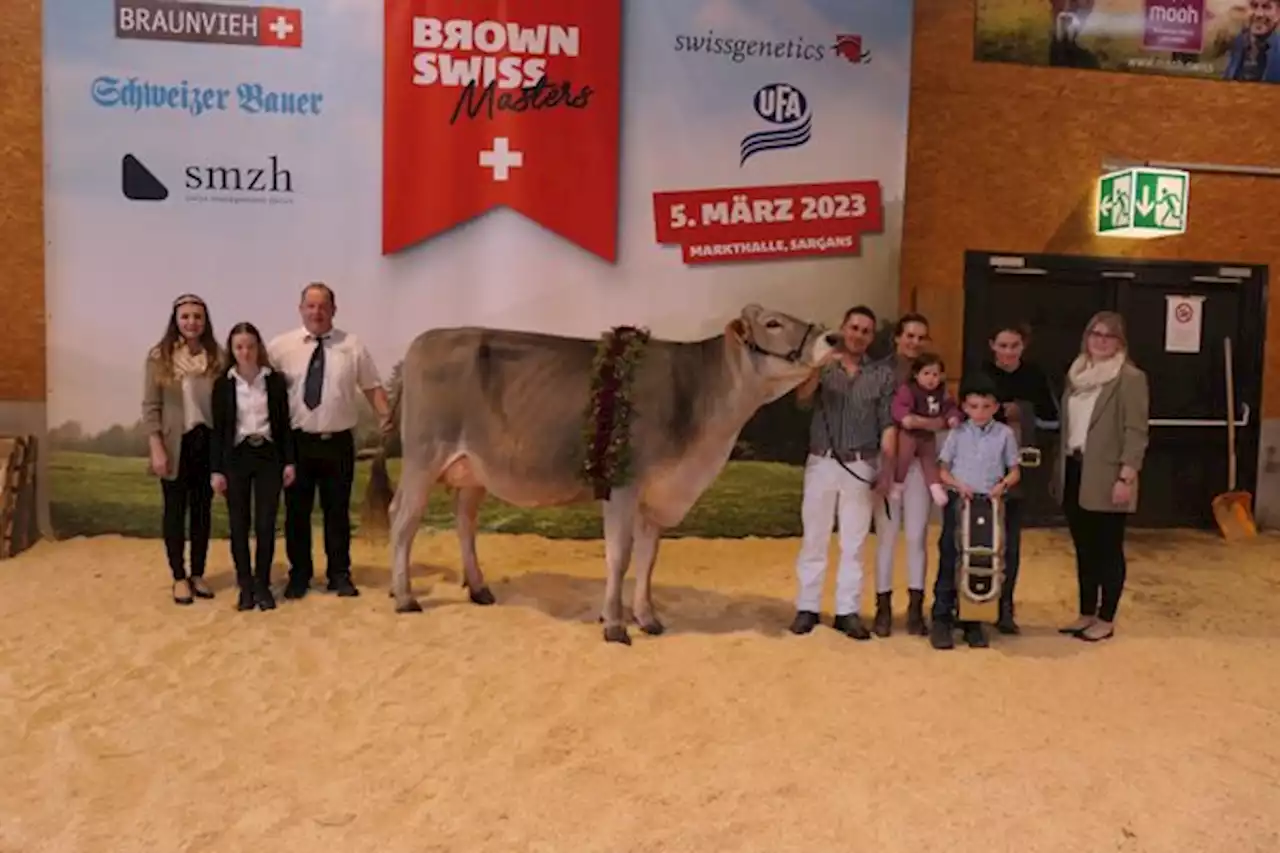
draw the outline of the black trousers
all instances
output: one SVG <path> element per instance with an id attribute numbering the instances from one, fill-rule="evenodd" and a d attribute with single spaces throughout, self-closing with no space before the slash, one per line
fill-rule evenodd
<path id="1" fill-rule="evenodd" d="M 210 461 L 210 430 L 207 426 L 199 425 L 185 433 L 181 439 L 179 460 L 170 460 L 170 466 L 177 464 L 177 476 L 174 480 L 161 479 L 163 502 L 163 535 L 168 561 L 174 580 L 182 580 L 188 575 L 184 566 L 184 553 L 188 538 L 190 543 L 190 574 L 194 577 L 202 577 L 205 571 L 211 527 L 212 496 Z"/>
<path id="2" fill-rule="evenodd" d="M 262 587 L 268 586 L 275 549 L 276 522 L 282 486 L 283 467 L 276 449 L 269 441 L 255 447 L 246 441 L 232 448 L 228 456 L 225 475 L 227 480 L 226 500 L 228 509 L 231 546 L 238 587 L 249 588 L 255 583 Z M 255 539 L 254 558 L 251 562 L 249 541 L 251 526 Z"/>
<path id="3" fill-rule="evenodd" d="M 327 564 L 326 575 L 330 583 L 350 576 L 350 501 L 355 469 L 355 452 L 353 431 L 331 433 L 327 439 L 317 434 L 295 431 L 297 460 L 295 482 L 285 493 L 286 517 L 286 540 L 291 583 L 309 582 L 314 575 L 311 520 L 316 494 L 318 490 L 323 518 L 324 542 Z"/>
<path id="4" fill-rule="evenodd" d="M 1079 594 L 1079 613 L 1083 616 L 1096 616 L 1104 621 L 1113 621 L 1122 595 L 1126 574 L 1126 561 L 1123 548 L 1127 513 L 1091 511 L 1081 508 L 1078 501 L 1081 472 L 1081 461 L 1069 456 L 1065 461 L 1063 505 L 1076 553 Z"/>

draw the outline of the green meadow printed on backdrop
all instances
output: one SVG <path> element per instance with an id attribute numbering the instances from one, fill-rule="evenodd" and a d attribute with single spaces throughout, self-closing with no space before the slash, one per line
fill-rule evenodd
<path id="1" fill-rule="evenodd" d="M 476 325 L 596 338 L 615 324 L 646 325 L 657 338 L 688 341 L 717 336 L 745 305 L 755 302 L 834 326 L 852 304 L 866 303 L 888 317 L 896 310 L 909 84 L 912 4 L 803 0 L 340 0 L 258 6 L 226 1 L 224 15 L 186 16 L 199 27 L 234 18 L 233 32 L 152 33 L 160 8 L 181 12 L 186 3 L 155 0 L 44 0 L 52 517 L 58 535 L 161 536 L 161 490 L 147 470 L 147 437 L 140 423 L 144 358 L 162 334 L 173 297 L 189 290 L 205 298 L 219 340 L 236 321 L 253 321 L 268 339 L 298 326 L 298 293 L 307 281 L 325 281 L 337 291 L 337 324 L 366 342 L 384 379 L 394 379 L 410 340 L 429 328 Z M 790 395 L 764 409 L 744 430 L 733 459 L 674 535 L 797 535 L 807 420 Z M 726 248 L 779 243 L 737 233 L 726 219 L 703 229 L 673 231 L 673 198 L 734 198 L 756 191 L 802 199 L 851 186 L 868 187 L 868 227 L 855 239 L 784 240 L 786 251 Z M 513 25 L 535 45 L 534 27 L 570 27 L 548 42 L 571 46 L 568 55 L 501 55 L 494 68 L 522 68 L 527 86 L 545 62 L 546 80 L 599 88 L 587 106 L 501 114 L 501 141 L 480 107 L 462 109 L 466 74 L 488 66 L 435 37 L 447 32 L 508 33 Z M 528 512 L 489 499 L 480 514 L 483 530 L 590 538 L 601 536 L 597 504 Z M 581 169 L 610 170 L 591 150 L 617 144 L 616 179 L 574 182 Z M 570 120 L 620 128 L 619 139 L 555 135 Z M 570 188 L 560 195 L 518 196 L 531 174 Z M 447 494 L 434 491 L 426 524 L 452 526 Z M 500 144 L 525 153 L 501 175 L 488 166 Z M 375 420 L 366 407 L 357 442 L 366 449 L 377 443 Z M 356 524 L 370 463 L 361 460 L 352 496 Z M 214 501 L 214 535 L 227 535 L 224 501 Z"/>
<path id="2" fill-rule="evenodd" d="M 1076 68 L 1245 82 L 1280 83 L 1280 0 L 976 0 L 975 60 Z"/>

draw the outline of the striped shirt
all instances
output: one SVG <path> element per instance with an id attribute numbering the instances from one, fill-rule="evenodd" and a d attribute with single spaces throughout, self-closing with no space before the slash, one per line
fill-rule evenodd
<path id="1" fill-rule="evenodd" d="M 980 427 L 970 420 L 966 420 L 949 432 L 939 455 L 939 461 L 947 467 L 953 478 L 977 493 L 988 493 L 1008 472 L 1019 464 L 1019 449 L 1012 427 L 993 420 Z"/>
<path id="2" fill-rule="evenodd" d="M 816 404 L 810 427 L 810 453 L 822 455 L 832 450 L 832 439 L 836 444 L 835 450 L 844 453 L 855 451 L 872 452 L 878 451 L 882 432 L 892 425 L 890 407 L 895 386 L 893 368 L 884 362 L 872 362 L 864 356 L 858 373 L 851 378 L 839 362 L 834 362 L 823 368 L 815 399 L 803 406 Z"/>

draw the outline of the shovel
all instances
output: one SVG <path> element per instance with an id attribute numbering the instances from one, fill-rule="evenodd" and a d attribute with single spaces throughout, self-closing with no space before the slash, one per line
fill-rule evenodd
<path id="1" fill-rule="evenodd" d="M 1224 539 L 1232 541 L 1256 537 L 1257 531 L 1251 510 L 1252 494 L 1246 491 L 1236 491 L 1237 466 L 1235 432 L 1236 427 L 1232 348 L 1231 340 L 1228 336 L 1224 341 L 1227 408 L 1228 448 L 1228 491 L 1218 495 L 1212 500 L 1212 512 Z"/>

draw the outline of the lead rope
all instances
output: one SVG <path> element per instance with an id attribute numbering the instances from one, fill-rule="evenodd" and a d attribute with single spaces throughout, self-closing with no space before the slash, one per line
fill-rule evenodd
<path id="1" fill-rule="evenodd" d="M 816 403 L 823 422 L 833 459 L 849 474 L 857 480 L 874 488 L 876 480 L 867 480 L 848 467 L 838 454 L 836 442 L 822 400 L 821 385 L 816 395 Z M 883 499 L 886 516 L 891 518 L 890 504 L 886 495 Z"/>

